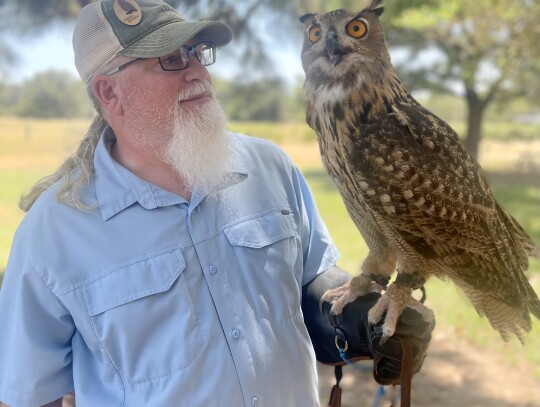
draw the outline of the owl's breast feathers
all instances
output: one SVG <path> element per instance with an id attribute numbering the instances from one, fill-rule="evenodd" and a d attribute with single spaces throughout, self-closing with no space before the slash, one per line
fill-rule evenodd
<path id="1" fill-rule="evenodd" d="M 307 120 L 318 136 L 324 163 L 341 193 L 353 219 L 361 231 L 367 227 L 359 223 L 376 222 L 367 229 L 377 228 L 382 231 L 389 244 L 403 256 L 420 258 L 419 267 L 427 266 L 426 272 L 450 276 L 474 287 L 484 286 L 488 291 L 508 285 L 514 286 L 513 279 L 525 279 L 523 272 L 528 266 L 527 254 L 531 254 L 536 246 L 515 220 L 497 204 L 479 166 L 464 149 L 455 132 L 449 125 L 422 107 L 402 89 L 392 90 L 388 93 L 364 90 L 352 91 L 340 99 L 317 101 L 318 98 L 308 99 Z M 520 302 L 519 295 L 530 297 L 533 293 L 515 293 L 514 298 L 504 298 L 508 303 Z M 531 287 L 523 281 L 521 287 Z"/>

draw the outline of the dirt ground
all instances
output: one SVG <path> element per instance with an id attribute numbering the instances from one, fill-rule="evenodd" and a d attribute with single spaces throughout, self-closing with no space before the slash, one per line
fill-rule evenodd
<path id="1" fill-rule="evenodd" d="M 501 358 L 484 349 L 477 348 L 465 342 L 457 343 L 443 333 L 435 333 L 432 340 L 422 371 L 413 378 L 412 387 L 412 407 L 540 407 L 540 380 L 534 380 L 533 366 L 525 362 L 519 366 L 511 366 Z M 359 370 L 344 366 L 344 375 L 340 385 L 343 389 L 342 400 L 342 407 L 374 407 L 374 398 L 379 386 L 374 382 L 368 365 L 364 364 L 365 370 Z M 319 377 L 322 406 L 326 406 L 331 389 L 335 382 L 333 367 L 319 365 Z M 379 406 L 386 407 L 390 405 L 391 388 L 385 388 L 385 396 Z"/>

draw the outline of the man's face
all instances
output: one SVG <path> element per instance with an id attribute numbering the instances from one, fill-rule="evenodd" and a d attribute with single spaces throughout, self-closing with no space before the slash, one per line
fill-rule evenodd
<path id="1" fill-rule="evenodd" d="M 181 177 L 190 190 L 196 183 L 208 189 L 221 180 L 227 171 L 230 161 L 229 137 L 225 133 L 226 117 L 215 96 L 210 77 L 206 69 L 192 55 L 188 68 L 181 71 L 171 72 L 162 71 L 157 59 L 141 61 L 139 70 L 132 69 L 119 79 L 123 100 L 125 119 L 125 136 L 133 147 L 150 159 L 155 159 L 170 165 Z"/>

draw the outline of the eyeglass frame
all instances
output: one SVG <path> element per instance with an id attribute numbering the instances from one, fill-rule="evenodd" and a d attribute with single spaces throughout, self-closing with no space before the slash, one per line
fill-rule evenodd
<path id="1" fill-rule="evenodd" d="M 160 64 L 161 69 L 166 72 L 171 72 L 183 70 L 189 67 L 190 54 L 194 54 L 198 61 L 204 66 L 208 66 L 213 64 L 216 60 L 216 47 L 214 43 L 210 41 L 202 41 L 192 45 L 184 45 L 178 49 L 185 49 L 186 64 L 184 67 L 176 69 L 168 69 L 164 68 L 161 58 L 162 58 L 172 54 L 170 53 L 161 57 L 157 57 Z M 211 63 L 203 64 L 199 57 L 198 53 L 196 51 L 196 47 L 202 44 L 208 44 L 212 50 L 213 59 Z M 151 59 L 153 58 L 137 58 L 132 60 L 118 66 L 103 74 L 109 76 L 119 72 L 124 69 L 128 66 L 136 62 L 142 60 Z"/>

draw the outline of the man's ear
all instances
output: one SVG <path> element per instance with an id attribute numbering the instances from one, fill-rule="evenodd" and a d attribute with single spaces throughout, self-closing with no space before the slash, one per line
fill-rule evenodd
<path id="1" fill-rule="evenodd" d="M 117 83 L 114 78 L 106 75 L 96 75 L 92 80 L 92 91 L 103 107 L 110 115 L 123 115 L 123 109 L 117 90 Z"/>

